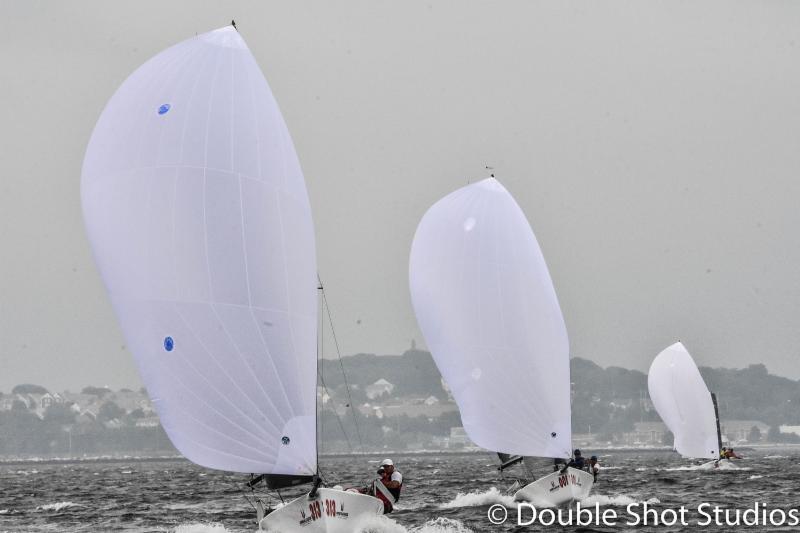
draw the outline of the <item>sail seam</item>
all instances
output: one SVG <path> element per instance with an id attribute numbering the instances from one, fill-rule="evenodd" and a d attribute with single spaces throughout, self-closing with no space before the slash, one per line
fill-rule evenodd
<path id="1" fill-rule="evenodd" d="M 247 399 L 259 412 L 260 410 L 250 397 L 228 373 L 220 362 L 208 348 L 192 328 L 186 318 L 180 311 L 176 303 L 175 308 L 176 313 L 182 321 L 191 335 L 192 335 L 201 347 L 220 370 L 223 375 L 230 381 L 246 400 Z M 254 423 L 255 427 L 260 428 L 259 422 L 245 412 L 225 395 L 221 394 L 219 390 L 208 380 L 206 376 L 190 363 L 187 363 L 225 402 Z M 266 434 L 260 435 L 247 431 L 259 438 L 263 438 Z M 224 329 L 224 326 L 218 316 L 216 317 Z M 241 359 L 242 356 L 234 346 Z M 277 429 L 281 429 L 276 426 L 272 425 Z M 185 358 L 184 360 L 190 361 Z"/>
<path id="2" fill-rule="evenodd" d="M 239 196 L 242 234 L 243 252 L 245 259 L 245 275 L 248 297 L 248 301 L 250 305 L 246 306 L 249 311 L 251 319 L 260 339 L 265 352 L 266 358 L 270 363 L 276 375 L 280 375 L 271 352 L 258 322 L 253 311 L 251 289 L 250 291 L 249 271 L 247 264 L 247 252 L 246 248 L 243 200 L 241 181 L 239 178 Z M 260 380 L 256 379 L 263 394 L 273 407 L 280 417 L 280 412 L 275 405 L 272 399 L 264 388 Z M 281 388 L 287 407 L 291 405 L 290 400 L 281 382 Z M 248 364 L 249 370 L 253 373 L 252 367 Z M 288 422 L 281 416 L 285 425 Z"/>
<path id="3" fill-rule="evenodd" d="M 283 276 L 287 298 L 287 314 L 291 312 L 292 304 L 290 293 L 288 267 L 286 259 L 286 251 L 285 228 L 281 204 L 278 200 L 277 206 L 279 225 L 280 223 L 281 249 L 281 262 L 283 266 Z M 285 142 L 283 128 L 280 131 L 281 140 L 280 144 L 282 155 L 282 165 L 283 171 L 281 185 L 279 193 L 287 189 L 286 184 L 286 171 Z M 293 323 L 290 319 L 287 323 L 289 334 L 289 339 L 292 349 L 292 353 L 297 354 Z M 300 378 L 299 365 L 294 365 L 296 383 L 304 383 Z M 316 377 L 314 383 L 312 400 L 316 406 Z M 304 413 L 307 409 L 308 405 L 305 403 L 309 400 L 303 399 L 301 408 Z M 316 438 L 316 421 L 314 428 L 315 434 L 314 438 L 315 458 L 317 453 Z M 292 406 L 288 406 L 292 409 L 292 415 L 297 418 L 298 414 Z M 314 465 L 313 470 L 316 472 L 318 465 Z M 314 323 L 317 329 L 317 319 L 315 318 Z M 276 200 L 280 197 L 276 195 Z M 313 412 L 317 412 L 314 407 Z M 301 360 L 299 357 L 295 360 Z"/>

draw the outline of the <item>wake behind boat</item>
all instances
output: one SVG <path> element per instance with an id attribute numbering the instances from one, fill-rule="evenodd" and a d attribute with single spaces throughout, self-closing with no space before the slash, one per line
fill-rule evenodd
<path id="1" fill-rule="evenodd" d="M 572 456 L 569 353 L 567 332 L 552 282 L 536 238 L 522 210 L 505 188 L 493 177 L 459 189 L 440 200 L 427 211 L 417 229 L 411 249 L 409 272 L 410 290 L 417 319 L 435 362 L 456 399 L 467 435 L 479 446 L 512 455 L 568 459 Z M 589 493 L 594 476 L 574 470 L 559 476 L 551 474 L 528 485 L 514 494 L 521 499 L 536 498 L 555 506 Z"/>
<path id="2" fill-rule="evenodd" d="M 345 532 L 355 530 L 360 520 L 382 514 L 384 505 L 372 496 L 321 487 L 318 465 L 316 414 L 317 382 L 318 283 L 313 224 L 307 190 L 291 138 L 270 88 L 243 39 L 232 26 L 191 38 L 158 54 L 134 72 L 117 90 L 98 120 L 87 149 L 82 173 L 81 192 L 85 223 L 96 260 L 124 334 L 165 431 L 176 448 L 195 464 L 224 471 L 264 474 L 269 487 L 314 483 L 312 491 L 259 520 L 263 529 Z"/>

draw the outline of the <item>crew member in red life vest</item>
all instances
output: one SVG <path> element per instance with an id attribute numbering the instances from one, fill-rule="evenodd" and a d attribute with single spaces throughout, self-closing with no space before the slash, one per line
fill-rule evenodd
<path id="1" fill-rule="evenodd" d="M 373 482 L 370 493 L 384 502 L 384 514 L 388 514 L 392 512 L 394 503 L 399 499 L 402 486 L 403 475 L 395 469 L 391 459 L 385 459 L 382 463 L 378 473 L 381 477 Z"/>
<path id="2" fill-rule="evenodd" d="M 724 458 L 729 459 L 741 459 L 742 457 L 735 453 L 733 448 L 730 448 L 726 450 Z"/>
<path id="3" fill-rule="evenodd" d="M 384 514 L 392 513 L 394 497 L 385 485 L 385 482 L 390 482 L 390 477 L 382 466 L 377 472 L 380 477 L 374 481 L 369 489 L 369 494 L 375 497 L 383 502 L 384 510 Z"/>

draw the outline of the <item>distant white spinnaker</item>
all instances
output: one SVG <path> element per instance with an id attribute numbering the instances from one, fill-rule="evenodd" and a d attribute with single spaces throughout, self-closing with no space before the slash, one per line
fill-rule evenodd
<path id="1" fill-rule="evenodd" d="M 236 29 L 227 27 L 191 38 L 158 54 L 135 71 L 111 98 L 99 119 L 86 152 L 80 188 L 85 221 L 93 252 L 124 334 L 163 425 L 173 443 L 187 457 L 200 465 L 229 471 L 301 475 L 316 473 L 316 390 L 317 286 L 314 232 L 304 180 L 287 127 L 263 74 Z"/>
<path id="2" fill-rule="evenodd" d="M 571 428 L 569 350 L 566 329 L 553 285 L 538 243 L 524 214 L 514 199 L 496 179 L 490 178 L 462 188 L 446 196 L 431 207 L 421 220 L 415 235 L 410 256 L 410 289 L 415 312 L 428 346 L 459 407 L 466 432 L 475 443 L 493 451 L 540 457 L 571 457 Z"/>
<path id="3" fill-rule="evenodd" d="M 663 350 L 653 361 L 648 373 L 648 387 L 650 396 L 656 410 L 666 425 L 674 435 L 674 447 L 681 455 L 691 458 L 719 458 L 717 420 L 711 395 L 693 359 L 682 343 L 678 342 Z"/>

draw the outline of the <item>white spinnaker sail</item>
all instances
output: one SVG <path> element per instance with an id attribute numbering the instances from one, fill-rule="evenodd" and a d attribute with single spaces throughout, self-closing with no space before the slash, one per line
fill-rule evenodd
<path id="1" fill-rule="evenodd" d="M 85 222 L 94 255 L 126 339 L 166 432 L 179 450 L 196 464 L 228 471 L 308 475 L 316 471 L 316 257 L 311 210 L 300 166 L 286 125 L 266 81 L 250 51 L 235 29 L 227 27 L 189 39 L 160 53 L 136 70 L 112 96 L 96 125 L 84 161 L 81 190 Z"/>
<path id="2" fill-rule="evenodd" d="M 682 343 L 678 342 L 663 350 L 652 362 L 648 375 L 648 387 L 650 396 L 656 410 L 666 425 L 674 435 L 674 447 L 682 456 L 693 458 L 719 458 L 716 418 L 711 395 L 694 361 Z"/>
<path id="3" fill-rule="evenodd" d="M 490 178 L 455 191 L 434 204 L 422 218 L 413 241 L 410 258 L 410 290 L 418 322 L 439 369 L 458 403 L 465 429 L 475 443 L 490 450 L 512 454 L 547 457 L 569 457 L 571 453 L 571 426 L 569 352 L 567 333 L 554 288 L 538 243 L 524 214 L 511 195 L 497 180 Z"/>

